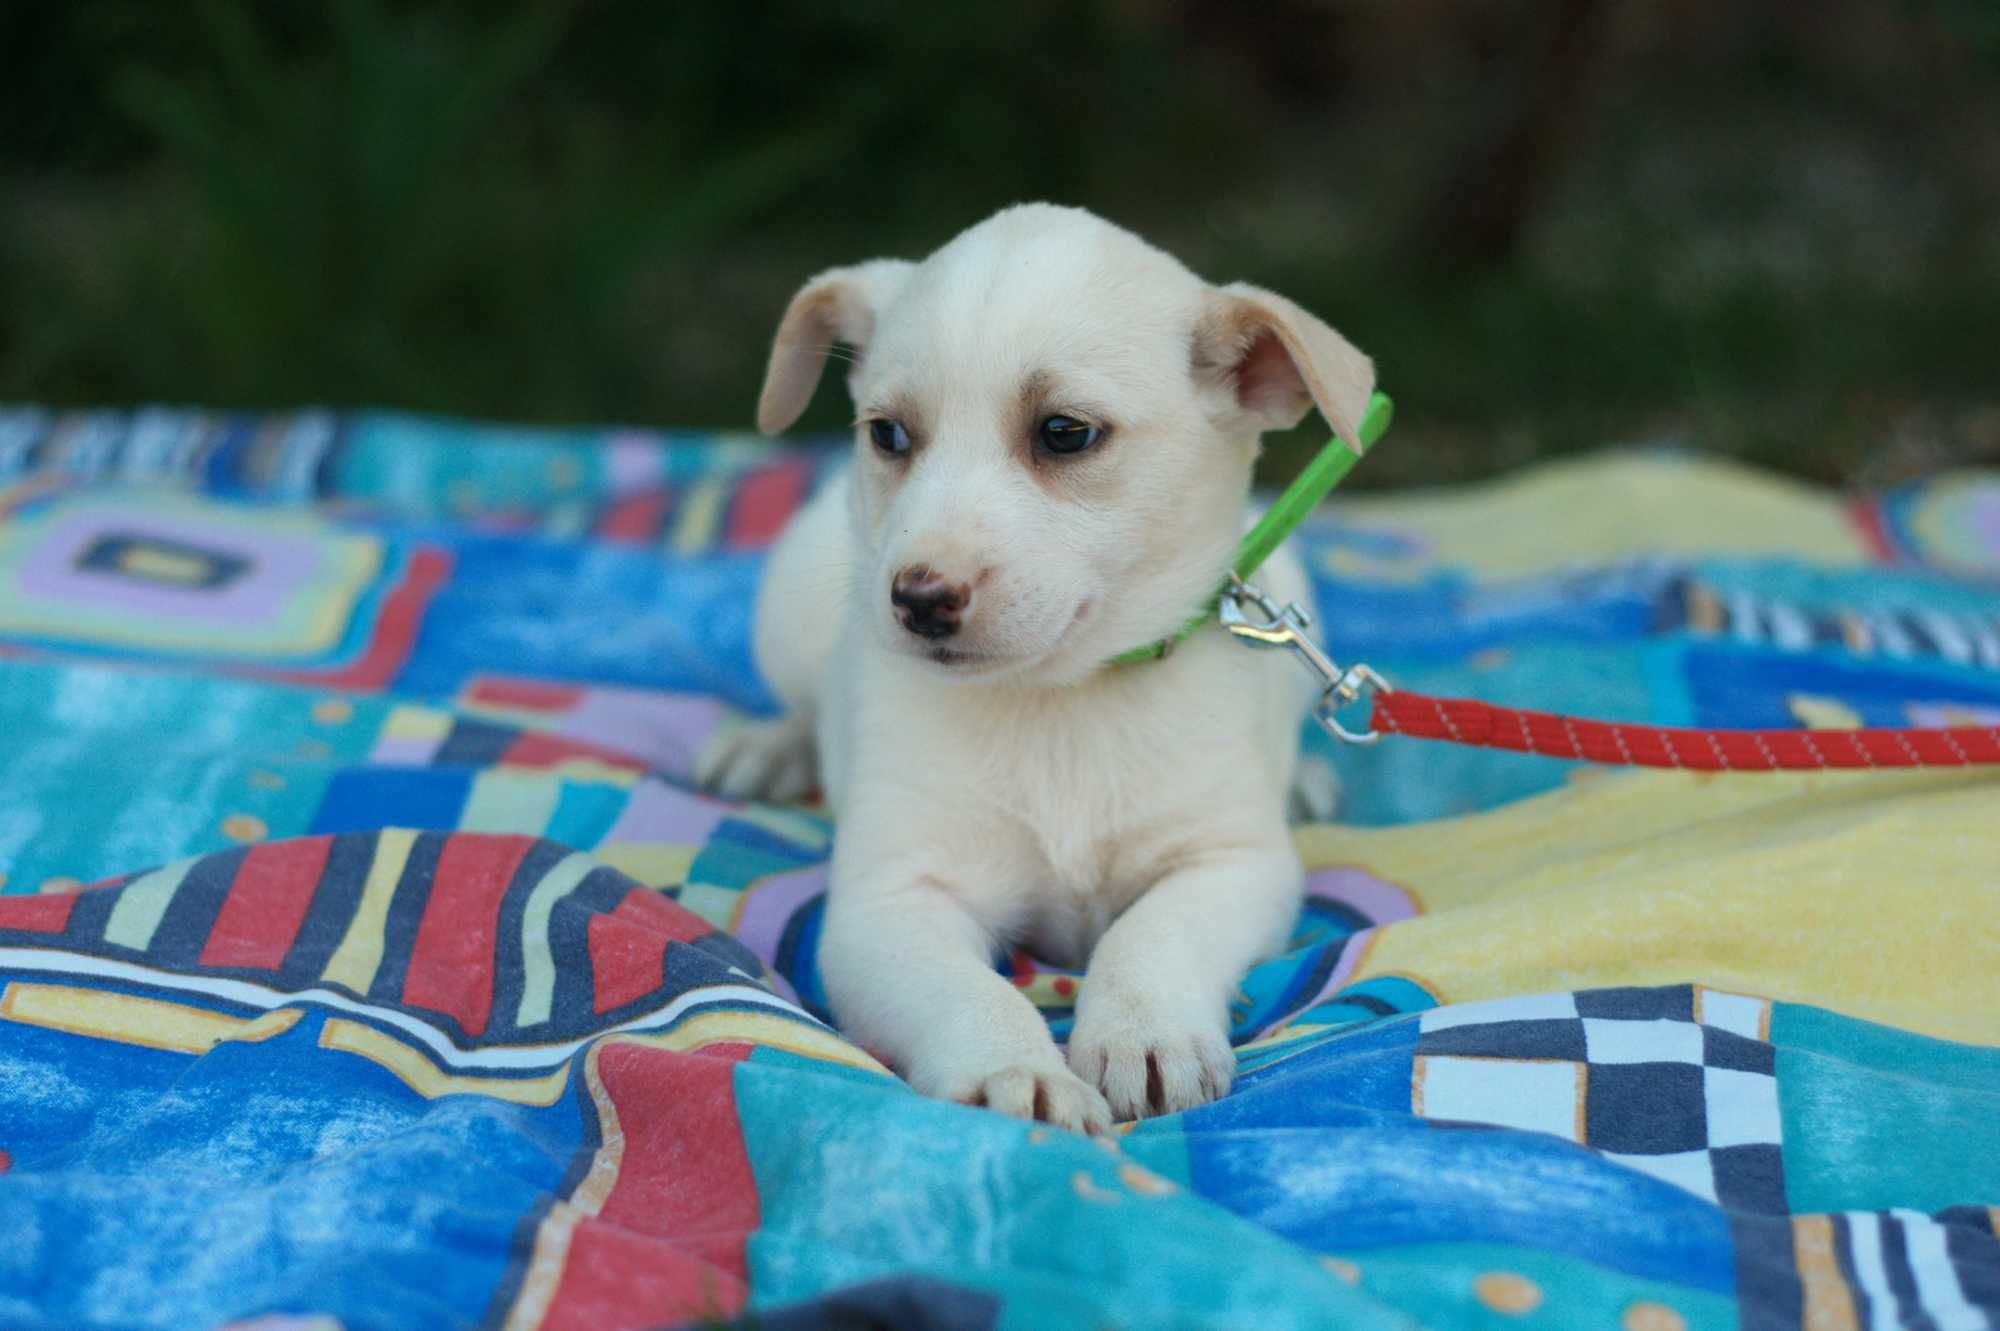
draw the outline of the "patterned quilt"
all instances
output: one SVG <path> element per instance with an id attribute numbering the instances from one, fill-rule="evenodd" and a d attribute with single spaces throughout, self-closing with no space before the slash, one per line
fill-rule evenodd
<path id="1" fill-rule="evenodd" d="M 760 553 L 831 456 L 709 435 L 512 429 L 382 414 L 41 413 L 0 411 L 0 1325 L 47 1331 L 670 1327 L 1173 1328 L 1618 1327 L 1628 1331 L 2000 1328 L 2000 770 L 1735 776 L 1623 774 L 1411 740 L 1309 755 L 1345 778 L 1344 823 L 1300 830 L 1312 891 L 1290 950 L 1245 977 L 1235 1014 L 1240 1079 L 1223 1102 L 1091 1140 L 917 1097 L 825 1023 L 814 956 L 832 827 L 812 809 L 725 805 L 683 781 L 703 737 L 769 705 L 746 648 Z M 1828 727 L 2000 722 L 2000 473 L 1942 475 L 1890 493 L 1843 498 L 1697 457 L 1629 451 L 1538 468 L 1496 484 L 1335 502 L 1303 534 L 1332 648 L 1423 690 L 1651 723 Z M 1014 954 L 995 961 L 1064 1035 L 1082 978 Z"/>

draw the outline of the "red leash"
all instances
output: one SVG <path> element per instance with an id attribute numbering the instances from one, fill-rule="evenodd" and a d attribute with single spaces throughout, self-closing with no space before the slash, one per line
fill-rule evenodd
<path id="1" fill-rule="evenodd" d="M 1255 648 L 1292 650 L 1319 681 L 1323 690 L 1313 716 L 1330 733 L 1348 742 L 1365 743 L 1385 733 L 1611 765 L 1750 772 L 1839 768 L 1895 768 L 2000 765 L 2000 725 L 1927 728 L 1741 730 L 1663 727 L 1586 720 L 1552 713 L 1498 707 L 1474 700 L 1441 698 L 1395 689 L 1365 663 L 1342 668 L 1309 637 L 1310 617 L 1298 604 L 1279 605 L 1271 596 L 1233 574 L 1215 609 L 1222 625 L 1237 641 Z M 1344 709 L 1372 692 L 1374 701 L 1370 732 L 1352 733 L 1338 719 Z"/>
<path id="2" fill-rule="evenodd" d="M 1440 698 L 1395 689 L 1375 693 L 1372 726 L 1376 731 L 1597 763 L 1717 771 L 1813 770 L 1831 768 L 1959 767 L 2000 763 L 2000 726 L 1834 730 L 1736 730 L 1662 727 L 1593 721 L 1542 712 L 1497 707 L 1473 700 Z"/>
<path id="3" fill-rule="evenodd" d="M 1214 607 L 1222 625 L 1237 641 L 1258 648 L 1289 648 L 1314 673 L 1323 690 L 1313 716 L 1331 735 L 1363 744 L 1385 733 L 1611 765 L 1743 772 L 1868 768 L 1958 767 L 2000 764 L 2000 725 L 1929 728 L 1727 730 L 1609 723 L 1396 690 L 1365 664 L 1342 668 L 1310 637 L 1311 617 L 1301 605 L 1280 603 L 1246 580 L 1356 461 L 1332 443 L 1281 497 L 1247 538 Z M 1391 413 L 1388 398 L 1375 393 L 1360 432 L 1370 445 L 1386 427 Z M 1372 732 L 1353 733 L 1340 722 L 1341 712 L 1373 692 Z M 1888 540 L 1872 507 L 1856 511 L 1879 551 L 1888 553 Z M 1156 659 L 1178 639 L 1126 653 L 1114 661 Z"/>

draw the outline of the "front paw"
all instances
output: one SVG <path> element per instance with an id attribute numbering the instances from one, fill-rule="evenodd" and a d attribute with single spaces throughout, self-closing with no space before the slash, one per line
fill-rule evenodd
<path id="1" fill-rule="evenodd" d="M 1087 976 L 1080 998 L 1076 1022 L 1068 1048 L 1069 1065 L 1081 1078 L 1100 1088 L 1114 1115 L 1121 1122 L 1194 1108 L 1227 1094 L 1236 1064 L 1221 1016 L 1209 1019 L 1156 1002 L 1137 989 Z"/>
<path id="2" fill-rule="evenodd" d="M 707 740 L 695 759 L 692 775 L 697 784 L 731 800 L 761 800 L 780 803 L 798 801 L 810 793 L 816 781 L 815 754 L 811 726 L 803 716 L 794 713 L 772 720 L 736 719 L 724 722 Z"/>
<path id="3" fill-rule="evenodd" d="M 1289 821 L 1295 824 L 1313 824 L 1333 821 L 1340 809 L 1342 798 L 1341 782 L 1336 770 L 1326 759 L 1309 753 L 1301 755 L 1289 794 L 1287 810 Z"/>
<path id="4" fill-rule="evenodd" d="M 1108 1133 L 1113 1118 L 1104 1097 L 1065 1067 L 1051 1050 L 1050 1059 L 1021 1062 L 981 1071 L 950 1072 L 912 1080 L 914 1087 L 922 1093 L 968 1105 L 987 1107 L 1017 1118 L 1039 1121 L 1074 1131 L 1093 1134 Z"/>

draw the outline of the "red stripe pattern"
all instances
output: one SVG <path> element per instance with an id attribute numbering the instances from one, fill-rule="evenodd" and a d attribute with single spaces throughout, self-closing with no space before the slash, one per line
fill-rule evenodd
<path id="1" fill-rule="evenodd" d="M 440 548 L 420 547 L 414 550 L 404 577 L 385 600 L 371 638 L 357 659 L 347 665 L 330 669 L 300 669 L 248 668 L 245 673 L 271 680 L 371 692 L 387 688 L 407 660 L 431 600 L 447 580 L 453 566 L 452 554 Z"/>
<path id="2" fill-rule="evenodd" d="M 642 543 L 655 539 L 663 526 L 671 494 L 666 489 L 651 489 L 620 498 L 606 508 L 596 521 L 595 534 L 607 540 L 628 543 Z"/>
<path id="3" fill-rule="evenodd" d="M 760 548 L 772 543 L 803 499 L 810 481 L 810 465 L 803 458 L 792 458 L 751 472 L 741 481 L 732 511 L 726 542 L 730 549 Z"/>
<path id="4" fill-rule="evenodd" d="M 498 924 L 502 901 L 523 860 L 537 843 L 533 838 L 518 836 L 458 837 L 445 841 L 412 949 L 402 993 L 404 1003 L 453 1016 L 468 1035 L 479 1036 L 486 1032 L 491 1013 Z"/>
<path id="5" fill-rule="evenodd" d="M 333 838 L 327 835 L 266 843 L 252 847 L 243 858 L 198 959 L 200 966 L 280 969 L 302 923 L 327 864 Z"/>
<path id="6" fill-rule="evenodd" d="M 580 686 L 557 685 L 535 680 L 501 676 L 482 675 L 474 679 L 465 694 L 468 701 L 522 709 L 555 713 L 566 711 L 577 705 L 585 696 L 586 691 Z"/>
<path id="7" fill-rule="evenodd" d="M 1960 767 L 2000 763 L 2000 727 L 1902 728 L 1839 730 L 1726 730 L 1646 726 L 1585 720 L 1551 713 L 1498 707 L 1473 700 L 1441 698 L 1399 690 L 1376 695 L 1372 726 L 1379 732 L 1612 765 L 1672 768 L 1702 771 L 1756 771 L 1864 768 Z"/>
<path id="8" fill-rule="evenodd" d="M 352 832 L 281 840 L 199 858 L 171 890 L 200 896 L 198 907 L 152 906 L 159 921 L 143 951 L 144 962 L 175 974 L 247 972 L 275 977 L 286 991 L 321 984 L 337 946 L 360 919 L 379 948 L 379 964 L 366 997 L 430 1023 L 458 1044 L 550 1043 L 602 1034 L 609 1013 L 662 1009 L 679 995 L 707 987 L 754 985 L 763 965 L 744 944 L 650 888 L 602 864 L 555 886 L 549 916 L 530 925 L 523 911 L 536 892 L 575 852 L 532 837 L 471 833 L 429 834 L 397 864 L 386 913 L 364 920 L 361 911 L 381 854 L 381 833 Z M 132 960 L 132 948 L 103 938 L 120 893 L 134 881 L 130 875 L 68 892 L 0 895 L 0 942 Z M 530 949 L 549 948 L 556 963 L 550 1005 L 522 1028 L 518 1023 Z M 227 891 L 210 911 L 218 865 L 227 865 Z"/>
<path id="9" fill-rule="evenodd" d="M 666 948 L 670 942 L 692 943 L 709 932 L 704 922 L 650 890 L 638 888 L 627 893 L 610 913 L 592 915 L 587 926 L 587 946 L 591 963 L 594 1011 L 601 1015 L 657 991 L 663 983 Z"/>
<path id="10" fill-rule="evenodd" d="M 1880 502 L 1872 498 L 1858 496 L 1847 505 L 1847 514 L 1856 531 L 1867 546 L 1871 557 L 1880 563 L 1893 564 L 1899 562 L 1894 543 L 1890 535 Z"/>
<path id="11" fill-rule="evenodd" d="M 548 768 L 576 760 L 596 761 L 611 767 L 644 771 L 645 762 L 628 754 L 598 744 L 537 731 L 523 731 L 507 748 L 500 760 L 503 765 L 526 768 Z"/>
<path id="12" fill-rule="evenodd" d="M 74 892 L 45 895 L 0 897 L 0 929 L 53 934 L 60 933 L 65 929 L 76 898 Z"/>
<path id="13" fill-rule="evenodd" d="M 597 1214 L 581 1217 L 570 1239 L 561 1277 L 541 1323 L 542 1331 L 586 1331 L 728 1319 L 747 1302 L 747 1239 L 761 1221 L 761 1206 L 732 1089 L 735 1068 L 752 1051 L 747 1044 L 717 1044 L 697 1053 L 659 1050 L 612 1040 L 599 1053 L 599 1075 L 616 1115 L 605 1126 L 624 1135 L 616 1177 Z"/>

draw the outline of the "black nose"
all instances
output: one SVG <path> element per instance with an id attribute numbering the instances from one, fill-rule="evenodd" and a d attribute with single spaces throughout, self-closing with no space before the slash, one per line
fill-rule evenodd
<path id="1" fill-rule="evenodd" d="M 960 616 L 969 600 L 970 589 L 963 584 L 950 582 L 940 577 L 926 565 L 914 565 L 901 570 L 893 579 L 890 594 L 892 603 L 897 609 L 899 620 L 908 631 L 927 640 L 935 640 L 953 636 L 960 627 Z"/>

